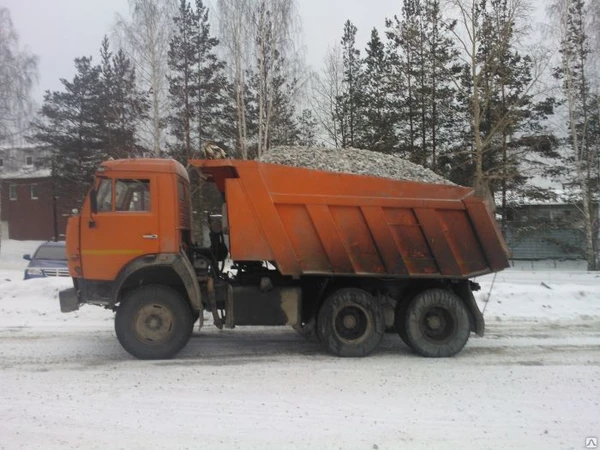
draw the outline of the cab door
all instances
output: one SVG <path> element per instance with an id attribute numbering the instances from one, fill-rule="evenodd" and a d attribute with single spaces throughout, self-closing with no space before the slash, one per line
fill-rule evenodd
<path id="1" fill-rule="evenodd" d="M 117 177 L 100 178 L 96 190 L 97 213 L 91 214 L 89 218 L 82 217 L 81 232 L 81 252 L 83 277 L 92 280 L 114 280 L 122 268 L 134 259 L 144 255 L 158 253 L 160 248 L 159 242 L 158 199 L 157 180 L 156 175 L 140 177 L 138 173 L 129 177 L 121 174 Z"/>

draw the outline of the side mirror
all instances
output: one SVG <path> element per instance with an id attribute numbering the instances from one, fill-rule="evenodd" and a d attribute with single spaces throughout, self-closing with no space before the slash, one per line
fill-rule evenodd
<path id="1" fill-rule="evenodd" d="M 29 261 L 31 261 L 31 257 L 30 254 L 25 254 L 24 256 L 23 254 L 23 259 Z"/>
<path id="2" fill-rule="evenodd" d="M 90 201 L 91 212 L 95 215 L 98 211 L 96 190 L 93 188 L 89 191 Z"/>

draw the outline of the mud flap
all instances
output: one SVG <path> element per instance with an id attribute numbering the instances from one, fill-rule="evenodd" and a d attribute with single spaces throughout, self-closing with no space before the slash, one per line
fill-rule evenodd
<path id="1" fill-rule="evenodd" d="M 455 286 L 455 293 L 463 300 L 472 321 L 472 330 L 479 336 L 484 336 L 485 326 L 484 318 L 475 300 L 471 287 L 471 283 L 468 279 L 460 282 Z"/>
<path id="2" fill-rule="evenodd" d="M 59 296 L 61 312 L 66 313 L 75 311 L 79 309 L 80 303 L 75 288 L 68 288 L 70 289 L 63 290 L 59 292 Z"/>

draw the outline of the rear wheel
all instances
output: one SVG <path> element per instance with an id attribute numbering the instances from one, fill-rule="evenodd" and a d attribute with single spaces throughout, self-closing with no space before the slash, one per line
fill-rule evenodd
<path id="1" fill-rule="evenodd" d="M 457 354 L 464 346 L 468 340 L 471 328 L 468 312 L 461 299 L 451 291 L 443 289 L 429 289 L 416 295 L 407 306 L 403 322 L 404 326 L 402 339 L 418 354 L 428 357 L 448 357 Z"/>
<path id="2" fill-rule="evenodd" d="M 346 357 L 357 357 L 369 355 L 379 344 L 385 332 L 385 321 L 382 306 L 373 297 L 363 290 L 352 288 L 347 288 L 336 291 L 326 299 L 319 311 L 317 323 L 317 334 L 324 348 L 335 355 Z"/>
<path id="3" fill-rule="evenodd" d="M 185 299 L 176 291 L 165 286 L 147 285 L 136 289 L 128 294 L 123 300 L 117 310 L 115 321 L 115 330 L 119 341 L 125 350 L 139 359 L 165 359 L 173 357 L 188 343 L 193 327 L 193 314 Z"/>

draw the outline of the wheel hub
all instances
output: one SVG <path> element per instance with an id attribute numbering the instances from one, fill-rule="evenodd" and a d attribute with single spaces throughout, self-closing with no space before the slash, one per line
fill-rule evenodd
<path id="1" fill-rule="evenodd" d="M 367 332 L 369 327 L 369 320 L 366 313 L 362 307 L 352 305 L 350 306 L 346 306 L 337 311 L 334 322 L 335 330 L 338 336 L 342 339 L 348 341 L 356 341 L 362 339 Z"/>
<path id="2" fill-rule="evenodd" d="M 153 330 L 154 331 L 159 330 L 162 324 L 162 319 L 157 316 L 153 316 L 148 319 L 146 323 L 149 329 Z"/>
<path id="3" fill-rule="evenodd" d="M 349 314 L 344 316 L 343 320 L 343 324 L 345 328 L 350 329 L 355 328 L 357 324 L 357 321 L 355 317 Z"/>
<path id="4" fill-rule="evenodd" d="M 135 332 L 139 339 L 144 341 L 159 342 L 163 341 L 169 337 L 173 330 L 173 317 L 170 310 L 161 305 L 152 304 L 142 307 L 137 313 L 134 327 Z"/>
<path id="5" fill-rule="evenodd" d="M 433 341 L 438 342 L 444 341 L 452 336 L 456 327 L 452 314 L 446 309 L 438 307 L 435 307 L 428 310 L 421 320 L 421 329 L 424 336 Z"/>
<path id="6" fill-rule="evenodd" d="M 440 329 L 442 326 L 442 320 L 439 316 L 431 315 L 427 318 L 428 325 L 431 329 L 436 330 Z"/>

